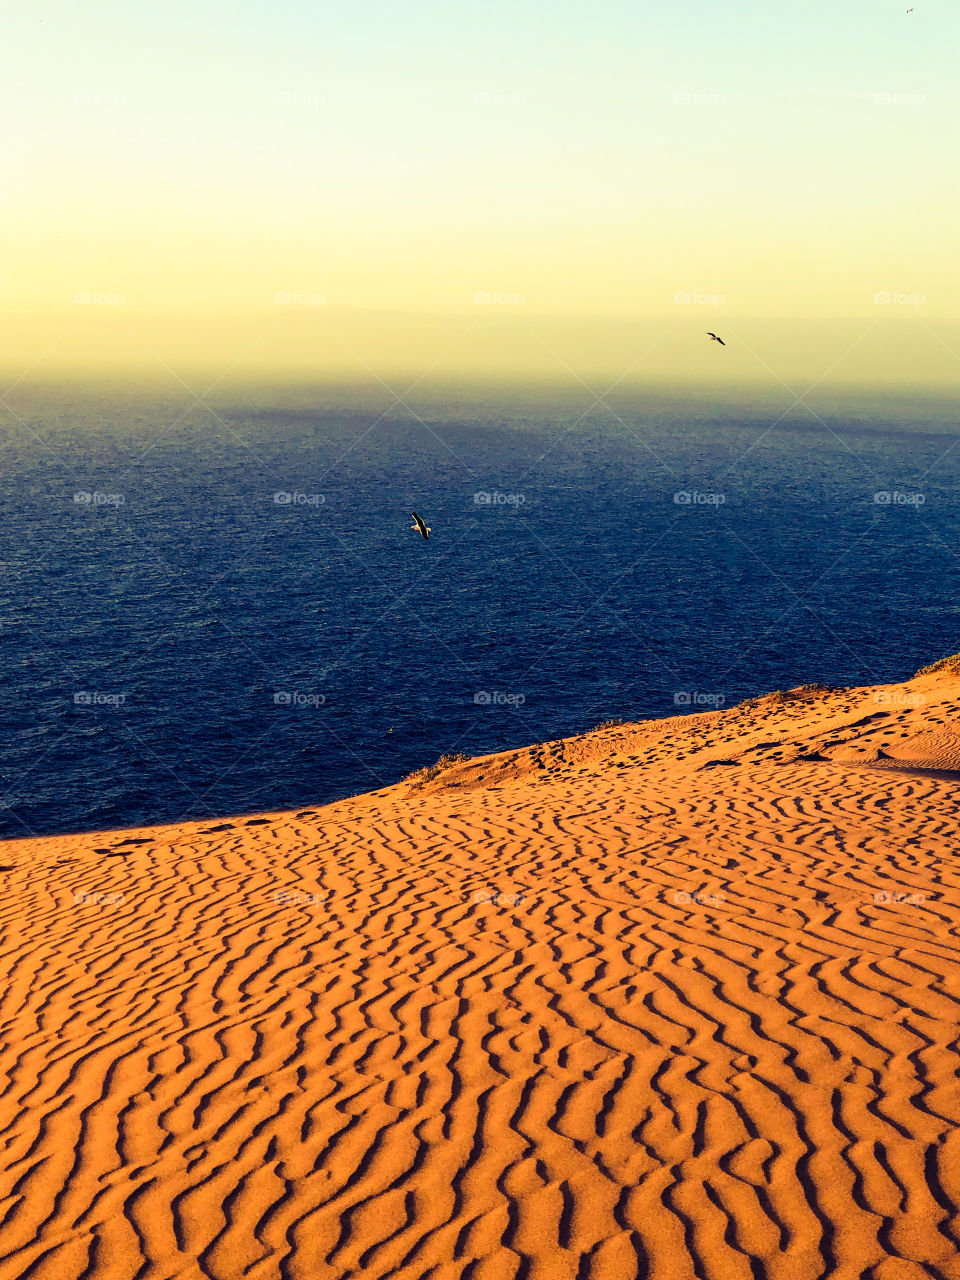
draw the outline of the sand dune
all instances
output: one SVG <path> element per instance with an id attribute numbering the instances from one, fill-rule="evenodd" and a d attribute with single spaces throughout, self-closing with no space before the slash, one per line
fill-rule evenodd
<path id="1" fill-rule="evenodd" d="M 443 768 L 435 775 L 317 810 L 3 844 L 0 914 L 5 982 L 0 993 L 0 1280 L 400 1277 L 411 1280 L 718 1280 L 960 1277 L 960 1092 L 957 1067 L 960 933 L 960 677 L 948 668 L 895 687 L 777 694 L 728 711 L 621 727 Z"/>

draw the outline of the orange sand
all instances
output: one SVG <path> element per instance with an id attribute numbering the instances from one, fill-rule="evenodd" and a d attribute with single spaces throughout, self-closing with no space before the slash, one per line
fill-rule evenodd
<path id="1" fill-rule="evenodd" d="M 410 1280 L 778 1280 L 960 1278 L 960 1090 L 958 1086 L 960 678 L 936 673 L 900 686 L 763 700 L 727 711 L 627 726 L 457 765 L 419 788 L 407 783 L 318 810 L 84 836 L 12 841 L 0 848 L 4 979 L 0 997 L 0 1280 L 400 1277 Z"/>

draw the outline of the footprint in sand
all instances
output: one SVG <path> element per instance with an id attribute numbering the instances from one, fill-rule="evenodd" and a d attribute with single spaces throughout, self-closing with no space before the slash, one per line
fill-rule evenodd
<path id="1" fill-rule="evenodd" d="M 259 818 L 254 818 L 246 821 L 245 825 L 249 826 L 254 825 L 271 825 L 270 820 Z"/>

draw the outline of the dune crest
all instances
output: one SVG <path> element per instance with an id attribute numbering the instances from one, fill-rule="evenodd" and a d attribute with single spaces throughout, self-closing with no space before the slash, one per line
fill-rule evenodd
<path id="1" fill-rule="evenodd" d="M 6 841 L 1 854 L 4 984 L 0 992 L 0 1280 L 403 1278 L 407 1280 L 786 1280 L 960 1277 L 960 1098 L 957 1051 L 960 1010 L 960 673 L 948 663 L 901 685 L 778 693 L 723 711 L 606 728 L 574 738 L 443 766 L 395 786 L 322 808 L 91 835 Z"/>

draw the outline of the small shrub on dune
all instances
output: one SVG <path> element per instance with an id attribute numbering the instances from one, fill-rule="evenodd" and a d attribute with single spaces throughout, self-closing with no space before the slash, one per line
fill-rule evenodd
<path id="1" fill-rule="evenodd" d="M 754 697 L 746 700 L 738 705 L 742 708 L 749 709 L 778 704 L 788 700 L 786 692 L 782 690 L 776 690 L 767 694 Z"/>
<path id="2" fill-rule="evenodd" d="M 403 781 L 413 786 L 421 786 L 435 779 L 442 773 L 454 765 L 466 762 L 471 758 L 464 753 L 456 753 L 442 756 L 434 765 L 417 770 L 406 777 Z"/>
<path id="3" fill-rule="evenodd" d="M 944 672 L 955 675 L 960 675 L 960 654 L 954 654 L 922 668 L 916 672 L 915 678 L 939 672 Z"/>
<path id="4" fill-rule="evenodd" d="M 741 708 L 747 709 L 780 705 L 788 703 L 808 700 L 839 691 L 838 687 L 819 683 L 809 683 L 789 690 L 776 690 L 764 695 L 749 699 L 739 704 Z"/>

